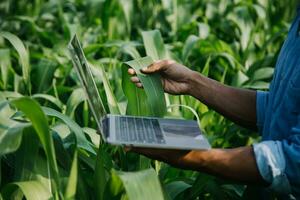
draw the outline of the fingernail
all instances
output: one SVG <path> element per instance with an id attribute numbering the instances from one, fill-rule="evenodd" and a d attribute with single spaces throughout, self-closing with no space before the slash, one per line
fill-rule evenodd
<path id="1" fill-rule="evenodd" d="M 145 67 L 140 70 L 144 71 L 147 71 L 147 67 Z"/>

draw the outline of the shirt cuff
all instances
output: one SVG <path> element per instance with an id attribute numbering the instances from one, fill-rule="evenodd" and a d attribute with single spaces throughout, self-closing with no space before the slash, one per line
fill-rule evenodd
<path id="1" fill-rule="evenodd" d="M 267 105 L 268 99 L 268 92 L 261 91 L 257 91 L 256 94 L 256 108 L 257 122 L 257 126 L 260 134 L 262 132 L 262 128 L 265 120 L 265 110 Z"/>
<path id="2" fill-rule="evenodd" d="M 277 193 L 282 194 L 287 194 L 291 193 L 291 187 L 288 179 L 285 173 L 286 162 L 282 148 L 281 142 L 277 141 L 265 141 L 258 144 L 253 144 L 253 148 L 258 168 L 261 175 L 266 182 L 270 183 L 269 189 Z"/>

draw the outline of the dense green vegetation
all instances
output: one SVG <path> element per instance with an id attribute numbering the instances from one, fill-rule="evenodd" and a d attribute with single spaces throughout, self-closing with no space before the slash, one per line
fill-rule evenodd
<path id="1" fill-rule="evenodd" d="M 143 115 L 154 115 L 143 105 L 134 101 L 143 102 L 149 93 L 135 88 L 129 81 L 124 62 L 147 55 L 155 59 L 172 58 L 205 75 L 229 85 L 253 89 L 267 89 L 273 73 L 277 55 L 288 31 L 290 21 L 295 14 L 296 2 L 277 0 L 180 0 L 31 0 L 1 0 L 0 5 L 0 149 L 1 160 L 0 199 L 56 199 L 244 199 L 250 196 L 245 186 L 201 173 L 176 169 L 166 164 L 131 153 L 124 152 L 122 148 L 108 145 L 101 142 L 93 119 L 77 77 L 69 58 L 66 46 L 72 35 L 76 32 L 81 40 L 97 81 L 98 88 L 108 110 L 112 113 Z M 195 112 L 200 116 L 201 127 L 214 147 L 227 148 L 251 144 L 259 140 L 258 135 L 235 125 L 191 97 L 166 95 L 166 105 L 160 105 L 168 110 L 168 116 L 189 119 L 196 119 Z"/>

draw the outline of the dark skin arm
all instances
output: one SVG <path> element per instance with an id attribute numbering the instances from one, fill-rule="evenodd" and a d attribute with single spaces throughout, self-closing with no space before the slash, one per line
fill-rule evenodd
<path id="1" fill-rule="evenodd" d="M 162 81 L 165 92 L 172 94 L 182 94 L 191 95 L 198 99 L 221 114 L 230 119 L 236 123 L 249 128 L 256 129 L 256 92 L 229 87 L 217 82 L 189 69 L 186 67 L 171 60 L 162 60 L 154 63 L 142 71 L 144 73 L 160 73 L 162 77 Z M 179 168 L 195 170 L 208 173 L 232 180 L 246 183 L 265 184 L 258 170 L 252 146 L 225 150 L 226 149 L 195 150 L 191 151 L 177 150 L 152 149 L 142 148 L 130 148 L 130 150 L 144 155 L 148 157 L 168 163 Z M 131 81 L 135 83 L 137 87 L 142 88 L 142 84 L 136 76 L 134 69 L 129 69 L 128 73 L 132 75 Z"/>

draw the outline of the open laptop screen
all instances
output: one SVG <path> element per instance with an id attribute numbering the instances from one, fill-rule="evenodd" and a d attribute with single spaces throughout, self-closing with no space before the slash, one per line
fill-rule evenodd
<path id="1" fill-rule="evenodd" d="M 103 131 L 102 120 L 105 116 L 106 112 L 94 81 L 92 73 L 90 69 L 79 41 L 76 35 L 74 35 L 69 44 L 68 49 L 69 49 L 73 64 L 76 70 L 87 97 L 89 103 L 93 114 L 100 130 Z"/>

